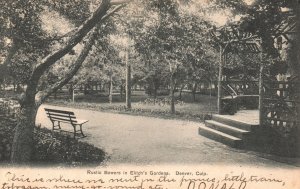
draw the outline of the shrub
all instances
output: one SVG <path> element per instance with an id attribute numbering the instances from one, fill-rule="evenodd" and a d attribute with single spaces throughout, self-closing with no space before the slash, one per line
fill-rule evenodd
<path id="1" fill-rule="evenodd" d="M 104 161 L 105 157 L 105 153 L 101 149 L 97 148 L 92 145 L 82 142 L 63 134 L 51 131 L 45 128 L 35 128 L 34 135 L 34 149 L 32 159 L 33 164 L 55 164 L 72 165 L 76 166 L 83 165 L 99 164 Z M 9 160 L 13 138 L 14 128 L 16 124 L 15 122 L 8 120 L 1 120 L 0 135 L 0 162 L 8 162 Z"/>
<path id="2" fill-rule="evenodd" d="M 76 164 L 81 164 L 79 165 L 88 164 L 101 163 L 105 157 L 105 153 L 101 150 L 89 144 L 81 142 L 67 135 L 63 135 L 59 133 L 50 131 L 50 130 L 43 128 L 37 128 L 35 131 L 35 142 L 34 159 L 32 160 L 39 162 L 51 162 L 55 163 Z"/>
<path id="3" fill-rule="evenodd" d="M 1 124 L 0 131 L 0 161 L 8 161 L 10 157 L 11 151 L 11 146 L 13 139 L 14 127 L 15 123 L 6 119 L 2 119 L 1 117 L 0 126 Z"/>

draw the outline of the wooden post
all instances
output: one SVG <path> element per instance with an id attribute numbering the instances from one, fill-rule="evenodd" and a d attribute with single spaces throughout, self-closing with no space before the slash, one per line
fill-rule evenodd
<path id="1" fill-rule="evenodd" d="M 222 109 L 221 105 L 222 91 L 222 83 L 223 67 L 222 69 L 223 65 L 223 60 L 224 62 L 223 57 L 224 59 L 223 53 L 223 49 L 221 45 L 220 46 L 220 58 L 219 67 L 218 82 L 218 100 L 217 98 L 218 113 L 220 114 L 222 113 L 221 109 Z"/>
<path id="2" fill-rule="evenodd" d="M 263 57 L 261 52 L 260 62 L 260 66 L 259 81 L 259 125 L 261 126 L 263 122 L 263 68 L 264 70 L 263 61 Z"/>

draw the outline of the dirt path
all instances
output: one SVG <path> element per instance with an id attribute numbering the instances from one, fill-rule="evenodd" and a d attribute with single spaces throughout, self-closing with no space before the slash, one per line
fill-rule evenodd
<path id="1" fill-rule="evenodd" d="M 81 140 L 92 144 L 102 149 L 109 154 L 110 158 L 105 163 L 109 165 L 116 164 L 147 165 L 156 164 L 208 164 L 215 165 L 216 163 L 221 164 L 250 165 L 269 167 L 290 167 L 289 165 L 258 157 L 256 154 L 234 149 L 199 135 L 198 134 L 198 126 L 203 123 L 175 120 L 170 120 L 155 118 L 108 113 L 79 109 L 71 109 L 79 117 L 90 121 L 84 125 L 84 131 L 87 137 Z M 60 109 L 70 110 L 70 108 L 56 107 L 48 105 L 43 105 L 39 110 L 37 118 L 37 123 L 45 127 L 51 128 L 51 123 L 47 117 L 43 109 L 45 106 Z M 65 128 L 71 129 L 70 125 L 65 125 Z"/>

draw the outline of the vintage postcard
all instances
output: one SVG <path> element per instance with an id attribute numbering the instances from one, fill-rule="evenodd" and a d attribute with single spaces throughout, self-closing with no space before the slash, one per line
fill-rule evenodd
<path id="1" fill-rule="evenodd" d="M 246 0 L 39 0 L 0 0 L 0 189 L 187 189 L 300 189 L 300 183 L 300 35 L 300 1 Z"/>

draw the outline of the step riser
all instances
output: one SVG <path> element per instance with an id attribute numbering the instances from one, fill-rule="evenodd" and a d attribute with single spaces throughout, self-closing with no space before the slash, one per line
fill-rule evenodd
<path id="1" fill-rule="evenodd" d="M 249 133 L 242 133 L 237 131 L 231 130 L 227 128 L 223 127 L 221 127 L 218 125 L 216 125 L 212 123 L 205 122 L 205 125 L 210 128 L 217 130 L 230 135 L 243 139 L 247 137 Z"/>
<path id="2" fill-rule="evenodd" d="M 222 136 L 217 134 L 218 133 L 211 132 L 211 131 L 199 128 L 199 134 L 206 137 L 222 143 L 230 146 L 236 148 L 242 148 L 243 144 L 244 143 L 240 140 L 233 140 Z"/>
<path id="3" fill-rule="evenodd" d="M 230 125 L 230 126 L 245 130 L 250 131 L 254 129 L 255 129 L 256 125 L 251 125 L 244 123 L 239 122 L 234 120 L 231 120 L 226 118 L 215 116 L 213 114 L 212 120 L 225 124 Z"/>

